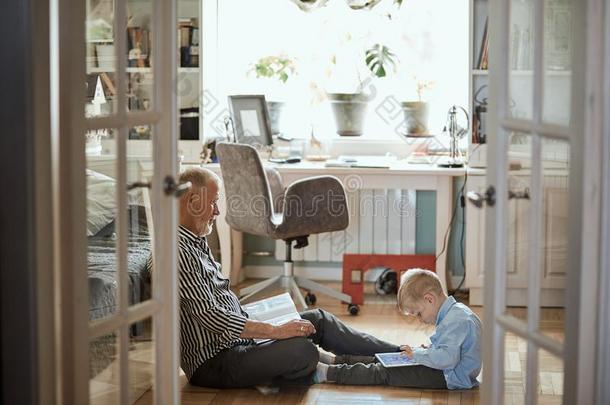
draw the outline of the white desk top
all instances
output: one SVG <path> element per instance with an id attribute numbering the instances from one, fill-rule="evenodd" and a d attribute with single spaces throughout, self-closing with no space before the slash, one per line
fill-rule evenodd
<path id="1" fill-rule="evenodd" d="M 349 174 L 370 175 L 396 175 L 447 176 L 451 177 L 464 176 L 466 169 L 469 175 L 481 175 L 485 174 L 485 169 L 466 168 L 442 168 L 432 164 L 410 164 L 403 160 L 396 160 L 390 163 L 390 168 L 350 167 L 325 167 L 325 162 L 316 162 L 302 161 L 298 163 L 288 164 L 275 164 L 267 162 L 262 162 L 266 165 L 272 166 L 278 169 L 281 173 L 290 174 L 316 174 L 320 173 L 332 175 L 345 175 Z M 220 171 L 220 167 L 218 163 L 214 163 L 203 166 L 214 171 Z"/>

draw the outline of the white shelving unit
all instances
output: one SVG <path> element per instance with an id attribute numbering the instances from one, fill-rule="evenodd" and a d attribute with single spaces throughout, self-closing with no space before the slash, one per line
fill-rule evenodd
<path id="1" fill-rule="evenodd" d="M 567 161 L 559 159 L 557 168 L 549 169 L 549 164 L 554 161 L 553 157 L 546 156 L 543 182 L 544 190 L 543 246 L 545 247 L 540 299 L 542 306 L 563 306 L 566 268 L 564 261 L 558 259 L 565 251 L 566 241 L 562 239 L 566 232 L 567 205 L 566 188 L 568 171 L 566 167 Z M 527 265 L 524 252 L 528 245 L 529 200 L 510 199 L 507 206 L 508 216 L 506 242 L 507 289 L 506 294 L 507 306 L 525 306 L 527 301 Z M 483 299 L 485 264 L 485 210 L 476 208 L 471 204 L 466 204 L 466 276 L 465 285 L 470 291 L 470 305 L 483 305 Z M 489 72 L 478 68 L 478 62 L 489 5 L 489 0 L 470 0 L 470 57 L 469 96 L 471 117 L 473 117 L 477 103 L 474 98 L 478 90 L 489 84 Z M 510 95 L 516 117 L 531 110 L 533 71 L 526 69 L 515 69 L 510 71 L 511 90 Z M 510 144 L 511 159 L 517 159 L 524 167 L 509 171 L 509 180 L 517 184 L 524 189 L 530 186 L 531 178 L 528 165 L 528 158 L 532 153 L 530 144 Z M 484 193 L 488 183 L 484 172 L 468 174 L 466 190 Z M 544 76 L 551 84 L 564 83 L 571 75 L 570 70 L 547 70 Z M 565 86 L 558 86 L 559 92 L 550 84 L 548 97 L 558 99 L 568 97 L 562 91 Z M 485 88 L 478 98 L 480 102 L 489 95 Z M 528 63 L 516 64 L 527 68 Z M 515 7 L 525 7 L 522 3 Z"/>

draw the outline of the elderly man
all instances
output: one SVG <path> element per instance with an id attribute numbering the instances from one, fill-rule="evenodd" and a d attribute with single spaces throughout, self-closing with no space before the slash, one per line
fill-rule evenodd
<path id="1" fill-rule="evenodd" d="M 399 347 L 351 329 L 331 314 L 319 309 L 301 312 L 302 320 L 294 320 L 280 326 L 249 319 L 236 296 L 229 288 L 229 281 L 221 275 L 219 264 L 214 261 L 205 237 L 211 232 L 215 218 L 218 214 L 219 178 L 211 171 L 204 169 L 188 169 L 180 175 L 180 181 L 190 181 L 193 186 L 180 200 L 179 255 L 179 278 L 181 365 L 191 384 L 218 388 L 247 387 L 291 380 L 303 383 L 309 383 L 326 379 L 327 363 L 352 363 L 357 360 L 357 356 L 369 356 L 379 352 L 399 351 Z M 337 355 L 337 359 L 327 355 L 321 355 L 316 345 Z M 274 339 L 260 345 L 253 342 L 255 338 Z"/>

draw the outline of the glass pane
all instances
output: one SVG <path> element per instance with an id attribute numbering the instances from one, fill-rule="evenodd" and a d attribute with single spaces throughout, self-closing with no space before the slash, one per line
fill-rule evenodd
<path id="1" fill-rule="evenodd" d="M 529 242 L 530 200 L 527 198 L 531 182 L 532 136 L 524 133 L 511 133 L 509 137 L 508 156 L 508 185 L 509 195 L 503 198 L 508 198 L 507 209 L 507 221 L 506 250 L 505 254 L 507 278 L 507 301 L 520 306 L 527 306 L 527 283 Z M 507 313 L 525 320 L 527 316 L 526 308 L 507 308 Z M 508 289 L 509 284 L 512 288 Z"/>
<path id="2" fill-rule="evenodd" d="M 86 220 L 87 228 L 87 251 L 89 295 L 89 319 L 93 320 L 106 317 L 116 312 L 117 308 L 117 241 L 115 229 L 115 221 L 117 213 L 116 182 L 116 141 L 115 130 L 105 129 L 86 132 L 86 167 L 87 216 Z"/>
<path id="3" fill-rule="evenodd" d="M 127 145 L 127 181 L 128 187 L 134 187 L 128 192 L 127 201 L 128 255 L 129 289 L 129 304 L 133 305 L 151 298 L 152 288 L 152 279 L 151 275 L 152 263 L 152 211 L 150 195 L 150 189 L 144 186 L 152 180 L 153 173 L 152 140 L 152 130 L 150 126 L 131 128 Z"/>
<path id="4" fill-rule="evenodd" d="M 563 360 L 540 348 L 538 352 L 539 362 L 539 377 L 538 404 L 562 404 L 563 394 L 564 366 Z"/>
<path id="5" fill-rule="evenodd" d="M 545 294 L 559 294 L 548 303 L 542 300 L 541 305 L 555 305 L 562 304 L 567 269 L 568 225 L 569 200 L 568 187 L 570 146 L 566 141 L 562 141 L 543 138 L 541 142 L 542 160 L 542 182 L 543 187 L 542 198 L 543 219 L 541 237 L 541 266 L 542 270 L 541 285 Z M 563 308 L 555 308 L 541 311 L 540 328 L 543 333 L 559 340 L 563 340 L 563 334 L 564 312 Z"/>
<path id="6" fill-rule="evenodd" d="M 127 11 L 128 18 L 126 38 L 127 42 L 127 106 L 130 111 L 136 111 L 149 110 L 152 108 L 153 84 L 152 57 L 154 54 L 151 41 L 152 37 L 152 22 L 153 8 L 151 0 L 140 0 L 138 1 L 129 1 Z"/>
<path id="7" fill-rule="evenodd" d="M 525 404 L 526 376 L 527 369 L 526 364 L 527 346 L 526 341 L 516 335 L 507 332 L 505 336 L 504 374 L 504 395 L 506 404 Z"/>
<path id="8" fill-rule="evenodd" d="M 93 339 L 89 344 L 90 370 L 89 392 L 90 390 L 90 405 L 118 404 L 120 395 L 119 348 L 118 333 L 112 333 Z"/>
<path id="9" fill-rule="evenodd" d="M 141 404 L 153 404 L 154 375 L 155 363 L 155 345 L 153 340 L 152 327 L 152 320 L 149 318 L 132 324 L 130 328 L 130 342 L 128 355 L 129 359 L 129 393 L 130 403 Z"/>
<path id="10" fill-rule="evenodd" d="M 533 115 L 533 59 L 534 55 L 533 46 L 534 23 L 533 16 L 533 0 L 511 0 L 511 6 L 509 48 L 508 50 L 509 54 L 509 96 L 510 116 L 521 119 L 531 119 Z"/>
<path id="11" fill-rule="evenodd" d="M 179 49 L 177 90 L 180 122 L 180 140 L 200 140 L 200 112 L 199 108 L 201 92 L 199 65 L 201 32 L 199 23 L 200 7 L 200 1 L 184 0 L 178 0 L 178 19 L 177 23 L 178 29 L 177 35 Z"/>
<path id="12" fill-rule="evenodd" d="M 200 87 L 199 72 L 197 68 L 181 68 L 178 74 L 177 91 L 179 110 L 180 140 L 199 140 L 200 135 L 199 133 L 200 129 L 199 124 L 200 117 L 199 106 Z"/>
<path id="13" fill-rule="evenodd" d="M 116 55 L 113 23 L 114 5 L 112 1 L 106 1 L 86 0 L 86 29 L 85 33 L 86 51 L 86 71 L 87 75 L 86 84 L 85 117 L 103 116 L 114 113 L 116 109 L 115 104 L 116 102 L 114 76 L 116 69 Z"/>
<path id="14" fill-rule="evenodd" d="M 572 52 L 572 0 L 544 0 L 544 80 L 543 117 L 544 121 L 568 126 L 570 117 Z"/>

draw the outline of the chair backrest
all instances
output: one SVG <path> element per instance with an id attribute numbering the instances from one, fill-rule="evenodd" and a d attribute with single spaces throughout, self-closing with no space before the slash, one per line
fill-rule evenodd
<path id="1" fill-rule="evenodd" d="M 235 230 L 268 237 L 273 231 L 274 226 L 271 220 L 273 209 L 272 198 L 268 180 L 259 155 L 255 148 L 249 145 L 223 142 L 217 145 L 216 149 L 220 164 L 226 199 L 226 221 Z"/>

